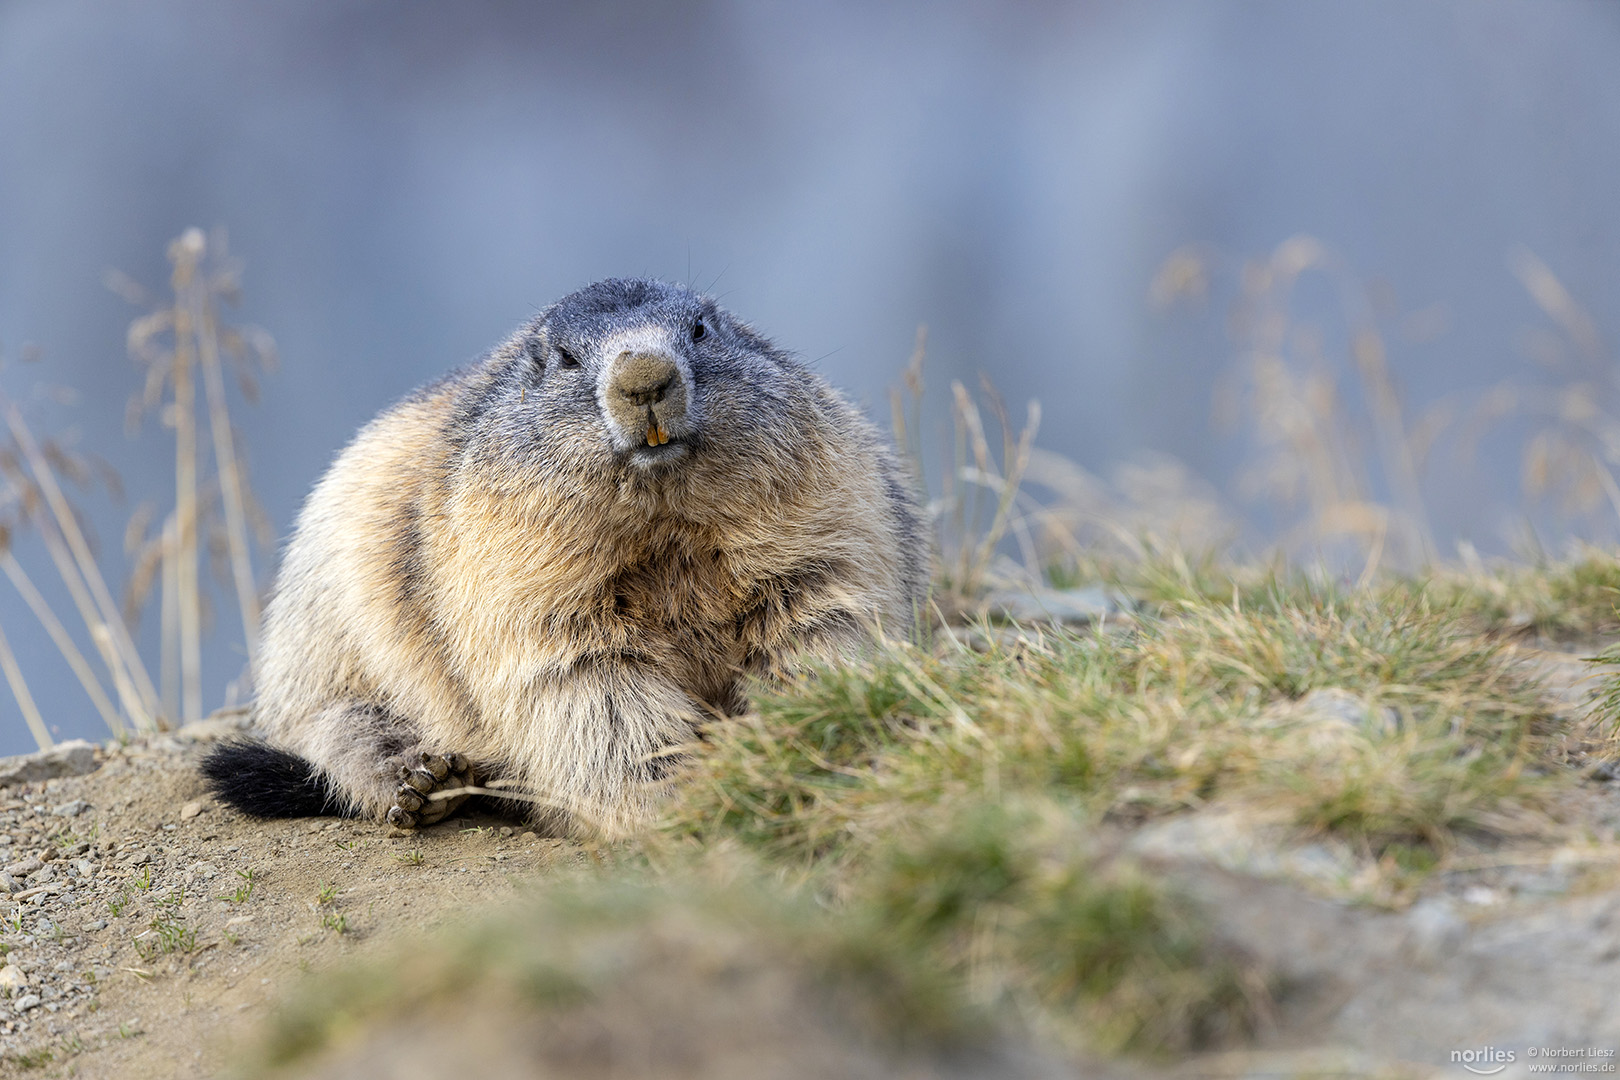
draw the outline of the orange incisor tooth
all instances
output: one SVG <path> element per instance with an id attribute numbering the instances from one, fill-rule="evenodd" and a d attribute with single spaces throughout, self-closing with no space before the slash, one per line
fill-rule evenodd
<path id="1" fill-rule="evenodd" d="M 646 435 L 646 439 L 647 445 L 652 446 L 659 445 L 657 437 L 657 429 L 653 426 L 649 426 Z"/>
<path id="2" fill-rule="evenodd" d="M 660 424 L 657 429 L 659 445 L 664 445 L 668 443 L 669 439 L 669 435 L 666 429 Z"/>

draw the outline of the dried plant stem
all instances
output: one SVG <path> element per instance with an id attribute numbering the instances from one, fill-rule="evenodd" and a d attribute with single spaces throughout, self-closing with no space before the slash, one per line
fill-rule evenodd
<path id="1" fill-rule="evenodd" d="M 49 749 L 54 744 L 28 688 L 14 654 L 4 633 L 0 629 L 0 667 L 7 681 L 40 750 Z"/>
<path id="2" fill-rule="evenodd" d="M 124 703 L 137 727 L 155 731 L 158 702 L 156 692 L 76 520 L 50 466 L 14 404 L 6 400 L 4 407 L 7 424 L 21 449 L 61 533 L 58 543 L 64 540 L 73 557 L 69 560 L 59 557 L 50 529 L 41 527 L 65 582 L 74 594 L 86 587 L 95 602 L 93 607 L 77 594 L 74 598 L 94 636 L 97 626 L 104 627 L 111 647 L 102 652 L 117 683 L 127 679 L 134 689 Z M 99 619 L 92 613 L 99 608 Z"/>
<path id="3" fill-rule="evenodd" d="M 170 514 L 164 523 L 162 537 L 160 617 L 160 675 L 164 707 L 168 715 L 179 715 L 179 693 L 180 679 L 178 641 L 178 620 L 179 592 L 177 567 L 178 527 L 176 515 Z"/>
<path id="4" fill-rule="evenodd" d="M 922 400 L 925 387 L 923 373 L 927 344 L 927 325 L 919 325 L 916 332 L 913 352 L 903 373 L 904 390 L 897 386 L 891 393 L 891 405 L 896 445 L 911 466 L 918 490 L 927 492 L 927 480 L 924 464 L 922 414 Z M 910 393 L 913 411 L 912 419 L 908 422 L 905 411 L 905 393 Z"/>
<path id="5" fill-rule="evenodd" d="M 118 673 L 123 663 L 108 635 L 95 633 L 102 622 L 78 569 L 61 536 L 44 518 L 39 521 L 40 535 L 86 627 L 90 630 L 98 652 L 119 691 L 120 702 L 133 719 L 143 712 L 139 699 L 125 695 L 121 690 L 129 684 L 119 678 Z"/>
<path id="6" fill-rule="evenodd" d="M 959 431 L 965 432 L 977 467 L 970 471 L 963 461 L 957 473 L 974 487 L 975 503 L 967 521 L 977 524 L 978 517 L 977 492 L 990 489 L 997 497 L 996 507 L 987 531 L 979 541 L 963 545 L 960 573 L 960 587 L 969 592 L 977 588 L 994 557 L 996 549 L 1010 525 L 1023 475 L 1028 465 L 1040 419 L 1039 402 L 1030 401 L 1027 422 L 1015 443 L 1012 439 L 1004 411 L 997 405 L 997 413 L 1004 431 L 1004 455 L 1001 472 L 997 470 L 992 459 L 979 410 L 971 396 L 959 382 L 952 382 Z"/>
<path id="7" fill-rule="evenodd" d="M 179 651 L 181 675 L 181 718 L 187 723 L 202 719 L 200 593 L 199 589 L 196 424 L 192 345 L 193 332 L 191 312 L 184 298 L 191 288 L 202 249 L 200 234 L 194 244 L 189 233 L 171 245 L 170 254 L 174 262 L 173 287 L 178 300 L 173 312 L 175 348 L 170 378 L 174 397 L 172 418 L 176 434 L 176 514 L 178 525 L 177 567 Z"/>
<path id="8" fill-rule="evenodd" d="M 220 480 L 234 584 L 243 625 L 244 637 L 250 671 L 256 659 L 260 611 L 249 551 L 245 506 L 227 404 L 216 329 L 207 299 L 200 289 L 193 289 L 193 297 L 198 356 L 204 377 L 212 439 Z"/>
<path id="9" fill-rule="evenodd" d="M 104 691 L 88 661 L 77 648 L 64 627 L 14 556 L 9 551 L 0 556 L 0 567 L 39 620 L 83 687 L 111 731 L 121 735 L 125 729 L 122 719 Z"/>
<path id="10" fill-rule="evenodd" d="M 112 668 L 115 689 L 121 700 L 127 701 L 136 700 L 136 692 L 131 683 L 125 668 L 121 665 Z M 111 632 L 105 623 L 99 623 L 91 628 L 92 637 L 100 651 L 105 655 L 113 653 L 114 649 Z M 156 725 L 150 723 L 144 714 L 136 718 L 136 727 L 148 730 L 156 730 Z"/>
<path id="11" fill-rule="evenodd" d="M 1399 398 L 1390 378 L 1383 341 L 1372 329 L 1364 329 L 1355 336 L 1352 346 L 1357 368 L 1367 391 L 1386 476 L 1393 494 L 1407 516 L 1419 550 L 1419 560 L 1424 566 L 1433 560 L 1435 547 L 1421 491 L 1417 469 Z M 1384 537 L 1381 529 L 1377 538 L 1377 548 L 1382 549 Z"/>

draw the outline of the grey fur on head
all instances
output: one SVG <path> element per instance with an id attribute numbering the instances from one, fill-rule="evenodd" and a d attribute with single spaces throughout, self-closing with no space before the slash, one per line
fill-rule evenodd
<path id="1" fill-rule="evenodd" d="M 928 551 L 905 471 L 872 425 L 819 377 L 704 296 L 680 286 L 640 279 L 607 279 L 562 299 L 486 357 L 409 396 L 365 427 L 316 486 L 299 517 L 266 614 L 253 720 L 269 747 L 221 748 L 204 766 L 220 795 L 255 814 L 310 813 L 317 795 L 344 811 L 411 826 L 441 819 L 465 796 L 433 797 L 459 785 L 495 782 L 532 794 L 536 823 L 554 830 L 621 834 L 648 819 L 700 723 L 742 709 L 745 680 L 791 672 L 804 656 L 838 657 L 862 646 L 873 627 L 903 633 L 925 598 Z M 293 787 L 278 812 L 275 787 Z"/>

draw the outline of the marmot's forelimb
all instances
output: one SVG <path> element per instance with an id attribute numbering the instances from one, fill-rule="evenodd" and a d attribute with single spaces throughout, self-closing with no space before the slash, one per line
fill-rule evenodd
<path id="1" fill-rule="evenodd" d="M 922 525 L 901 466 L 870 424 L 822 380 L 701 295 L 665 283 L 612 279 L 563 299 L 486 358 L 409 397 L 364 428 L 318 484 L 302 511 L 266 612 L 253 721 L 266 743 L 226 744 L 211 754 L 203 770 L 223 799 L 262 817 L 337 811 L 410 825 L 434 822 L 465 798 L 464 788 L 490 784 L 528 802 L 539 826 L 620 834 L 647 817 L 699 723 L 743 708 L 745 679 L 791 672 L 806 654 L 835 658 L 863 645 L 872 626 L 903 634 L 923 602 L 927 567 Z"/>

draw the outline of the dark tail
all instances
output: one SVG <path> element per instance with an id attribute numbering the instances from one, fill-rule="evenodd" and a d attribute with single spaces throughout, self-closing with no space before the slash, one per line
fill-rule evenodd
<path id="1" fill-rule="evenodd" d="M 307 760 L 262 742 L 239 740 L 223 743 L 210 750 L 201 761 L 200 770 L 212 791 L 225 802 L 248 815 L 263 818 L 285 818 L 333 815 L 348 816 L 344 800 L 330 788 L 324 776 Z"/>

